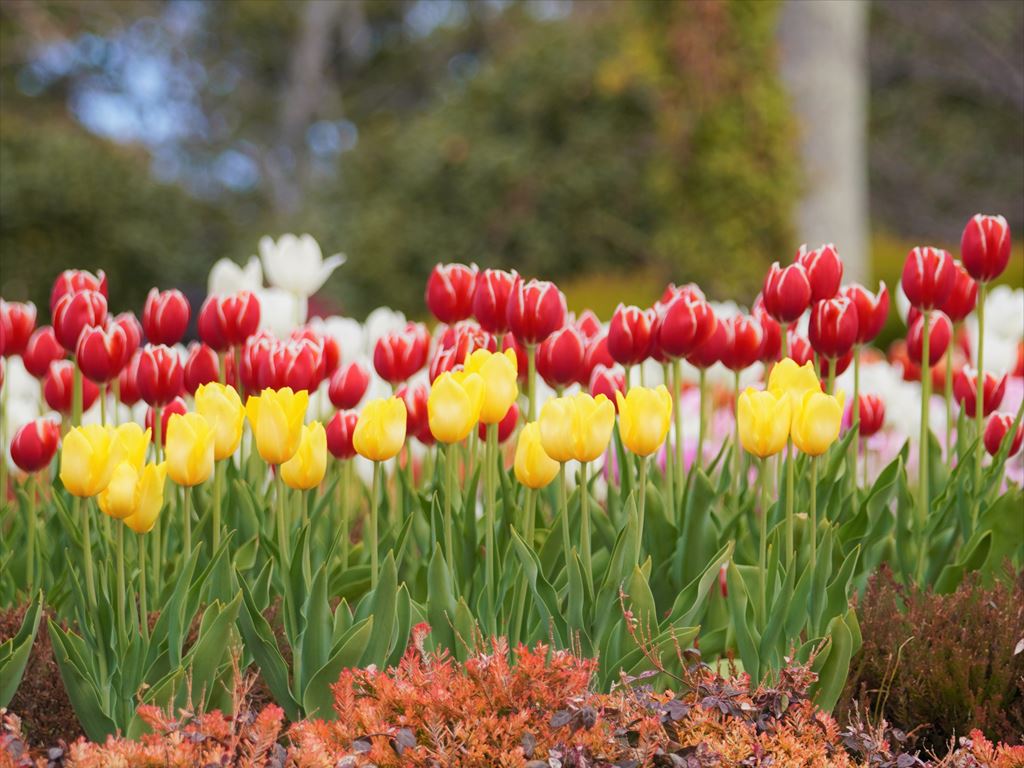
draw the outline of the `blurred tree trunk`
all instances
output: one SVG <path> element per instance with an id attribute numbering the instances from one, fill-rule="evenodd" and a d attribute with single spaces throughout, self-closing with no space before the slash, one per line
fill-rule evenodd
<path id="1" fill-rule="evenodd" d="M 868 78 L 867 55 L 867 25 L 868 3 L 861 0 L 786 0 L 780 18 L 781 73 L 792 98 L 799 127 L 806 188 L 798 210 L 797 225 L 800 238 L 813 247 L 826 242 L 834 242 L 846 265 L 846 279 L 863 280 L 870 277 L 866 137 Z"/>

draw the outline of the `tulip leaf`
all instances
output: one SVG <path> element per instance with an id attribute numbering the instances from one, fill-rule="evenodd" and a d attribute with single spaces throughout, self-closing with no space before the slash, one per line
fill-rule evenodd
<path id="1" fill-rule="evenodd" d="M 730 563 L 727 572 L 727 581 L 729 592 L 728 602 L 739 654 L 743 662 L 745 670 L 751 674 L 753 680 L 761 680 L 760 658 L 757 649 L 759 641 L 754 623 L 744 580 L 734 562 Z"/>
<path id="2" fill-rule="evenodd" d="M 389 552 L 380 567 L 379 579 L 375 590 L 369 596 L 368 606 L 372 606 L 370 612 L 375 620 L 373 630 L 365 652 L 360 665 L 375 664 L 379 667 L 383 667 L 389 655 L 393 636 L 395 630 L 397 595 L 398 590 L 396 566 L 393 553 Z"/>
<path id="3" fill-rule="evenodd" d="M 831 711 L 837 702 L 845 684 L 854 647 L 854 639 L 845 616 L 836 616 L 829 622 L 828 633 L 829 640 L 827 648 L 815 661 L 812 667 L 820 676 L 810 690 L 817 706 L 826 711 Z"/>
<path id="4" fill-rule="evenodd" d="M 48 626 L 55 657 L 65 690 L 83 730 L 91 741 L 101 742 L 116 731 L 116 725 L 104 709 L 100 692 L 100 684 L 85 671 L 88 667 L 84 659 L 92 657 L 81 638 L 69 630 L 64 630 L 50 618 Z"/>
<path id="5" fill-rule="evenodd" d="M 237 623 L 247 650 L 252 656 L 276 703 L 283 708 L 287 716 L 293 721 L 302 718 L 299 705 L 291 691 L 289 679 L 289 670 L 279 649 L 270 625 L 258 609 L 244 580 L 239 579 L 243 599 L 243 609 L 239 611 Z"/>
<path id="6" fill-rule="evenodd" d="M 545 623 L 550 625 L 557 643 L 563 648 L 568 639 L 568 631 L 559 604 L 558 597 L 553 588 L 540 571 L 540 564 L 535 553 L 525 543 L 514 529 L 511 534 L 516 553 L 522 565 L 526 579 L 535 598 L 535 603 Z"/>
<path id="7" fill-rule="evenodd" d="M 671 623 L 686 626 L 698 623 L 713 583 L 718 577 L 722 565 L 729 561 L 733 551 L 733 544 L 729 542 L 723 546 L 705 567 L 703 571 L 695 576 L 687 586 L 681 591 L 673 605 L 669 619 Z"/>
<path id="8" fill-rule="evenodd" d="M 303 709 L 306 717 L 333 720 L 337 718 L 338 714 L 333 705 L 332 685 L 336 683 L 342 670 L 346 668 L 355 667 L 365 652 L 372 632 L 374 620 L 372 616 L 352 626 L 339 640 L 332 651 L 329 659 L 311 675 L 303 693 Z"/>
<path id="9" fill-rule="evenodd" d="M 42 593 L 40 593 L 27 610 L 17 633 L 0 645 L 0 708 L 6 707 L 14 696 L 29 658 L 38 629 L 42 612 Z"/>
<path id="10" fill-rule="evenodd" d="M 988 556 L 992 543 L 992 535 L 991 531 L 985 531 L 962 549 L 961 558 L 955 563 L 950 563 L 943 568 L 934 584 L 934 591 L 939 594 L 948 594 L 953 592 L 962 581 L 966 573 L 976 570 L 983 564 Z"/>
<path id="11" fill-rule="evenodd" d="M 326 567 L 322 566 L 317 569 L 304 610 L 304 623 L 301 650 L 295 651 L 301 654 L 303 679 L 297 681 L 298 691 L 305 691 L 310 676 L 326 663 L 331 647 L 332 622 L 330 620 L 330 608 L 327 595 L 327 583 Z"/>

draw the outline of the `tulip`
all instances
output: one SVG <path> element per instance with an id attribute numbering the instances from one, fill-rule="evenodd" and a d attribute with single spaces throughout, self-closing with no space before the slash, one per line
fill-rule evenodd
<path id="1" fill-rule="evenodd" d="M 635 306 L 626 306 L 620 303 L 614 313 L 608 329 L 608 350 L 613 359 L 628 369 L 633 365 L 643 362 L 650 354 L 654 341 L 652 334 L 655 318 L 655 310 L 643 310 Z"/>
<path id="2" fill-rule="evenodd" d="M 977 214 L 968 221 L 963 232 L 961 242 L 961 258 L 968 273 L 977 281 L 987 283 L 999 276 L 1005 269 L 1009 261 L 1011 250 L 1011 235 L 1009 226 L 1003 215 L 996 216 Z"/>
<path id="3" fill-rule="evenodd" d="M 722 352 L 726 346 L 730 342 L 726 322 L 719 319 L 712 313 L 715 318 L 712 330 L 704 342 L 694 347 L 690 353 L 686 356 L 686 360 L 697 368 L 706 370 L 720 361 Z"/>
<path id="4" fill-rule="evenodd" d="M 326 472 L 327 441 L 325 429 L 321 423 L 315 421 L 307 425 L 303 426 L 298 450 L 293 457 L 281 465 L 281 476 L 285 484 L 296 490 L 310 490 L 316 487 L 322 482 Z"/>
<path id="5" fill-rule="evenodd" d="M 191 487 L 202 483 L 209 479 L 214 470 L 215 452 L 215 434 L 212 426 L 200 413 L 172 414 L 168 423 L 165 450 L 168 474 L 176 484 L 186 487 Z"/>
<path id="6" fill-rule="evenodd" d="M 138 367 L 141 356 L 141 352 L 137 350 L 131 357 L 129 361 L 122 369 L 119 375 L 117 392 L 120 400 L 124 405 L 131 407 L 141 399 L 138 389 L 137 381 Z"/>
<path id="7" fill-rule="evenodd" d="M 514 433 L 519 421 L 520 413 L 517 403 L 512 403 L 503 419 L 497 425 L 497 442 L 500 444 L 505 443 Z M 486 440 L 486 429 L 488 425 L 481 421 L 478 426 L 478 435 L 481 440 Z M 429 428 L 426 433 L 429 435 Z"/>
<path id="8" fill-rule="evenodd" d="M 797 253 L 795 261 L 805 269 L 811 288 L 811 301 L 816 302 L 832 298 L 838 293 L 843 273 L 843 264 L 833 244 L 827 244 L 813 250 L 808 250 L 806 245 L 802 245 Z"/>
<path id="9" fill-rule="evenodd" d="M 374 349 L 373 361 L 375 369 L 380 376 L 394 386 L 408 379 L 425 366 L 431 339 L 424 325 L 417 323 L 408 323 L 402 330 L 390 332 L 378 339 Z"/>
<path id="10" fill-rule="evenodd" d="M 313 237 L 307 234 L 297 237 L 292 234 L 284 234 L 275 242 L 272 238 L 265 236 L 259 240 L 259 250 L 265 274 L 270 285 L 284 290 L 298 297 L 307 298 L 319 290 L 334 271 L 346 261 L 345 256 L 339 253 L 324 259 L 319 245 Z"/>
<path id="11" fill-rule="evenodd" d="M 600 366 L 610 369 L 618 365 L 608 352 L 607 345 L 607 331 L 600 331 L 597 335 L 588 340 L 581 374 L 586 377 L 586 382 L 589 382 L 596 368 Z"/>
<path id="12" fill-rule="evenodd" d="M 219 351 L 244 344 L 247 339 L 257 332 L 261 318 L 261 306 L 259 298 L 252 292 L 244 290 L 228 296 L 210 296 L 202 306 L 198 320 L 199 336 L 206 344 Z"/>
<path id="13" fill-rule="evenodd" d="M 4 331 L 0 335 L 0 354 L 5 357 L 23 354 L 35 327 L 36 317 L 36 307 L 33 303 L 7 302 L 0 299 L 0 325 Z"/>
<path id="14" fill-rule="evenodd" d="M 750 315 L 735 315 L 722 321 L 725 328 L 725 334 L 726 342 L 720 350 L 721 362 L 738 376 L 739 372 L 753 364 L 760 359 L 764 341 L 764 330 L 760 323 Z"/>
<path id="15" fill-rule="evenodd" d="M 473 298 L 473 315 L 484 330 L 494 334 L 503 334 L 509 330 L 508 307 L 513 293 L 517 288 L 519 277 L 515 271 L 505 271 L 494 269 L 485 269 L 478 276 Z"/>
<path id="16" fill-rule="evenodd" d="M 148 345 L 141 350 L 136 377 L 137 387 L 142 400 L 153 406 L 163 406 L 183 392 L 183 368 L 177 352 L 169 347 Z"/>
<path id="17" fill-rule="evenodd" d="M 453 323 L 467 318 L 472 314 L 477 275 L 477 267 L 455 263 L 445 265 L 437 263 L 428 278 L 425 295 L 426 304 L 431 313 L 442 323 Z"/>
<path id="18" fill-rule="evenodd" d="M 257 256 L 251 256 L 244 266 L 240 266 L 229 258 L 220 258 L 210 270 L 208 277 L 208 294 L 228 294 L 243 290 L 256 291 L 263 287 L 263 274 L 261 262 Z"/>
<path id="19" fill-rule="evenodd" d="M 976 305 L 978 294 L 978 284 L 970 275 L 959 261 L 954 261 L 954 278 L 953 287 L 948 297 L 939 307 L 950 319 L 954 324 L 961 322 L 973 311 Z"/>
<path id="20" fill-rule="evenodd" d="M 978 372 L 965 364 L 954 376 L 953 393 L 965 414 L 973 415 L 977 409 Z M 998 378 L 990 372 L 985 372 L 983 377 L 982 396 L 982 413 L 985 418 L 999 407 L 1004 397 L 1007 383 L 1007 375 Z"/>
<path id="21" fill-rule="evenodd" d="M 596 337 L 604 328 L 595 313 L 586 308 L 577 318 L 575 324 L 576 328 L 581 332 L 585 340 L 589 340 Z"/>
<path id="22" fill-rule="evenodd" d="M 154 526 L 163 505 L 163 501 L 166 473 L 166 463 L 155 464 L 151 463 L 144 466 L 135 487 L 133 513 L 123 519 L 124 524 L 136 533 L 141 535 L 149 532 Z"/>
<path id="23" fill-rule="evenodd" d="M 563 462 L 574 460 L 585 462 L 593 461 L 602 455 L 608 446 L 615 419 L 615 407 L 610 400 L 602 395 L 592 397 L 586 393 L 578 393 L 571 396 L 549 399 L 542 408 L 539 421 L 542 443 L 547 454 L 557 461 Z"/>
<path id="24" fill-rule="evenodd" d="M 282 464 L 293 456 L 298 449 L 302 427 L 309 400 L 309 393 L 305 391 L 293 392 L 289 387 L 278 390 L 264 389 L 259 396 L 250 396 L 246 402 L 246 414 L 250 423 L 258 452 L 266 463 L 274 465 Z"/>
<path id="25" fill-rule="evenodd" d="M 98 291 L 106 298 L 108 294 L 107 278 L 103 271 L 99 270 L 95 276 L 85 270 L 66 270 L 58 276 L 53 285 L 50 297 L 49 306 L 52 314 L 63 295 L 77 293 L 83 291 Z"/>
<path id="26" fill-rule="evenodd" d="M 189 353 L 183 368 L 183 382 L 185 391 L 193 395 L 201 385 L 210 383 L 219 382 L 221 362 L 216 351 L 211 347 L 203 343 L 192 342 L 189 346 Z M 234 357 L 228 354 L 223 361 L 225 384 L 235 385 L 236 378 Z"/>
<path id="27" fill-rule="evenodd" d="M 338 411 L 327 424 L 326 431 L 327 448 L 335 458 L 343 460 L 352 458 L 357 454 L 353 442 L 353 437 L 360 415 L 354 411 Z"/>
<path id="28" fill-rule="evenodd" d="M 778 397 L 787 397 L 794 412 L 802 401 L 805 393 L 810 392 L 820 393 L 822 391 L 820 382 L 811 363 L 799 365 L 791 358 L 785 358 L 773 367 L 768 379 L 768 390 Z"/>
<path id="29" fill-rule="evenodd" d="M 65 349 L 73 350 L 77 348 L 78 338 L 84 328 L 91 326 L 104 326 L 107 315 L 107 304 L 105 296 L 97 291 L 85 290 L 75 293 L 67 293 L 62 296 L 53 311 L 53 325 L 58 340 Z"/>
<path id="30" fill-rule="evenodd" d="M 949 318 L 940 310 L 932 310 L 928 328 L 929 337 L 928 352 L 928 368 L 934 367 L 946 352 L 951 340 L 953 328 Z M 924 344 L 923 333 L 925 317 L 918 313 L 908 332 L 907 341 L 907 352 L 911 361 L 920 366 L 922 362 L 923 348 Z"/>
<path id="31" fill-rule="evenodd" d="M 789 437 L 792 414 L 791 399 L 781 394 L 776 394 L 771 391 L 759 391 L 748 387 L 739 397 L 737 405 L 737 414 L 739 438 L 744 449 L 762 459 L 777 454 L 783 450 Z"/>
<path id="32" fill-rule="evenodd" d="M 944 304 L 953 288 L 956 279 L 955 268 L 952 257 L 944 250 L 932 247 L 916 247 L 909 252 L 904 267 L 901 280 L 902 290 L 912 306 L 920 310 L 932 309 Z"/>
<path id="33" fill-rule="evenodd" d="M 64 438 L 61 451 L 60 479 L 69 493 L 77 497 L 91 497 L 96 495 L 106 487 L 121 456 L 117 443 L 115 431 L 111 428 L 92 424 L 72 428 Z"/>
<path id="34" fill-rule="evenodd" d="M 861 438 L 866 438 L 878 433 L 884 424 L 885 412 L 885 405 L 883 400 L 875 394 L 860 395 L 858 408 L 859 418 L 859 434 Z"/>
<path id="35" fill-rule="evenodd" d="M 812 291 L 810 279 L 803 265 L 799 262 L 783 268 L 775 261 L 770 268 L 764 284 L 763 293 L 765 309 L 772 318 L 781 323 L 790 323 L 796 321 L 810 305 Z"/>
<path id="36" fill-rule="evenodd" d="M 526 283 L 518 277 L 507 305 L 507 315 L 508 327 L 515 335 L 518 340 L 527 345 L 538 344 L 564 325 L 567 313 L 565 296 L 552 282 L 532 279 Z"/>
<path id="37" fill-rule="evenodd" d="M 137 468 L 143 466 L 150 441 L 151 433 L 149 429 L 143 430 L 136 422 L 127 422 L 118 426 L 114 430 L 114 438 L 119 462 L 128 462 Z"/>
<path id="38" fill-rule="evenodd" d="M 704 342 L 714 331 L 717 321 L 710 306 L 704 299 L 689 292 L 681 292 L 672 295 L 666 303 L 660 303 L 659 313 L 661 321 L 658 327 L 656 346 L 664 356 L 673 359 L 685 357 Z"/>
<path id="39" fill-rule="evenodd" d="M 596 398 L 599 394 L 607 397 L 617 407 L 617 394 L 626 392 L 624 371 L 617 365 L 609 367 L 599 363 L 591 375 L 589 383 L 589 393 Z"/>
<path id="40" fill-rule="evenodd" d="M 105 384 L 118 377 L 119 373 L 130 357 L 128 350 L 128 337 L 123 327 L 112 323 L 107 329 L 97 326 L 84 328 L 79 336 L 75 354 L 76 361 L 84 376 L 100 384 Z"/>
<path id="41" fill-rule="evenodd" d="M 542 489 L 551 483 L 559 472 L 560 464 L 546 454 L 541 443 L 539 426 L 537 422 L 532 422 L 525 425 L 520 432 L 517 444 L 514 461 L 514 470 L 517 480 L 526 487 L 535 490 Z"/>
<path id="42" fill-rule="evenodd" d="M 819 301 L 811 308 L 808 337 L 813 348 L 823 358 L 840 358 L 850 351 L 857 340 L 860 327 L 855 303 L 848 298 L 840 297 Z"/>
<path id="43" fill-rule="evenodd" d="M 476 350 L 470 355 L 465 364 L 464 369 L 466 375 L 478 374 L 484 382 L 484 391 L 479 420 L 486 424 L 496 424 L 503 420 L 518 396 L 517 373 L 517 361 L 515 353 L 511 350 L 500 353 L 492 353 L 485 350 Z"/>
<path id="44" fill-rule="evenodd" d="M 74 364 L 66 360 L 57 360 L 52 363 L 43 380 L 43 390 L 44 398 L 50 408 L 64 414 L 71 414 L 74 406 L 73 401 L 73 390 Z M 99 395 L 99 387 L 89 379 L 83 379 L 82 384 L 82 410 L 88 410 L 95 402 Z"/>
<path id="45" fill-rule="evenodd" d="M 878 293 L 874 295 L 864 287 L 858 284 L 846 286 L 842 289 L 841 295 L 852 301 L 855 306 L 858 323 L 857 343 L 864 344 L 869 343 L 875 339 L 884 326 L 888 315 L 890 302 L 888 291 L 884 282 L 880 282 Z"/>
<path id="46" fill-rule="evenodd" d="M 308 341 L 316 348 L 320 350 L 320 354 L 323 360 L 323 377 L 329 377 L 340 367 L 341 349 L 337 340 L 331 336 L 319 332 L 308 326 L 304 326 L 292 332 L 291 341 Z"/>
<path id="47" fill-rule="evenodd" d="M 997 454 L 1005 441 L 1009 432 L 1013 425 L 1014 419 L 1010 414 L 997 412 L 991 415 L 985 429 L 983 439 L 986 450 L 993 456 Z M 1024 426 L 1018 426 L 1014 434 L 1007 453 L 1007 457 L 1016 455 L 1024 442 Z"/>
<path id="48" fill-rule="evenodd" d="M 162 446 L 166 441 L 166 437 L 168 422 L 172 415 L 177 414 L 183 415 L 188 412 L 188 408 L 183 398 L 179 396 L 167 404 L 160 408 L 160 419 L 161 427 L 158 435 L 155 428 L 156 413 L 153 407 L 147 408 L 145 416 L 145 424 L 147 428 L 151 430 L 152 438 L 154 442 Z"/>
<path id="49" fill-rule="evenodd" d="M 23 363 L 30 374 L 41 380 L 46 374 L 51 363 L 66 358 L 66 351 L 57 339 L 54 329 L 50 326 L 42 326 L 31 335 L 22 354 Z"/>
<path id="50" fill-rule="evenodd" d="M 247 339 L 241 354 L 240 379 L 242 384 L 248 391 L 261 391 L 268 388 L 275 389 L 276 377 L 273 357 L 278 341 L 268 332 L 262 331 Z"/>
<path id="51" fill-rule="evenodd" d="M 424 445 L 433 445 L 435 441 L 430 431 L 428 413 L 429 387 L 421 383 L 415 386 L 403 385 L 396 390 L 395 395 L 404 401 L 406 408 L 406 435 L 415 437 Z"/>
<path id="52" fill-rule="evenodd" d="M 664 442 L 671 424 L 672 400 L 668 390 L 663 384 L 656 388 L 636 387 L 630 388 L 624 397 L 622 393 L 616 393 L 622 442 L 628 450 L 640 456 L 648 456 L 655 452 Z"/>
<path id="53" fill-rule="evenodd" d="M 773 362 L 779 359 L 781 353 L 782 333 L 781 325 L 764 309 L 763 297 L 759 295 L 755 300 L 752 310 L 752 316 L 760 325 L 763 332 L 763 339 L 759 359 L 764 362 Z"/>
<path id="54" fill-rule="evenodd" d="M 586 339 L 577 326 L 567 325 L 548 336 L 538 347 L 536 362 L 538 372 L 548 385 L 557 388 L 566 386 L 580 380 L 586 352 Z"/>
<path id="55" fill-rule="evenodd" d="M 307 338 L 277 344 L 274 353 L 275 375 L 279 387 L 288 387 L 295 391 L 305 390 L 311 392 L 316 392 L 326 373 L 326 365 L 323 353 L 324 349 L 322 339 L 315 342 Z"/>
<path id="56" fill-rule="evenodd" d="M 497 350 L 496 340 L 492 335 L 475 324 L 467 321 L 462 321 L 446 328 L 439 338 L 437 348 L 429 366 L 429 379 L 432 383 L 441 373 L 454 371 L 458 366 L 463 365 L 470 354 L 477 349 Z M 506 341 L 511 339 L 510 334 L 505 334 Z"/>
<path id="57" fill-rule="evenodd" d="M 56 452 L 60 438 L 60 425 L 56 422 L 44 419 L 37 419 L 23 425 L 15 434 L 10 443 L 10 454 L 13 461 L 25 473 L 35 473 L 49 466 Z"/>
<path id="58" fill-rule="evenodd" d="M 215 441 L 215 460 L 220 461 L 232 456 L 240 444 L 244 428 L 245 410 L 240 397 L 233 387 L 214 382 L 199 386 L 195 393 L 196 411 L 207 421 L 214 431 Z"/>
<path id="59" fill-rule="evenodd" d="M 161 344 L 172 346 L 180 341 L 185 333 L 190 315 L 190 305 L 184 295 L 177 289 L 161 291 L 153 287 L 148 294 L 143 313 L 142 322 L 146 337 L 151 344 Z"/>
<path id="60" fill-rule="evenodd" d="M 824 453 L 835 441 L 839 434 L 843 413 L 843 395 L 841 391 L 835 396 L 811 390 L 805 392 L 793 411 L 792 418 L 791 436 L 796 447 L 807 455 L 818 456 Z"/>
<path id="61" fill-rule="evenodd" d="M 103 513 L 115 519 L 122 520 L 134 514 L 136 510 L 136 494 L 140 472 L 138 468 L 130 462 L 122 461 L 117 465 L 112 474 L 110 482 L 107 486 L 97 497 L 98 506 Z"/>
<path id="62" fill-rule="evenodd" d="M 428 400 L 428 419 L 431 433 L 440 443 L 451 444 L 460 442 L 467 437 L 479 420 L 484 403 L 486 385 L 484 379 L 477 373 L 460 374 L 444 373 L 432 384 Z"/>
<path id="63" fill-rule="evenodd" d="M 351 409 L 356 407 L 362 399 L 366 392 L 370 381 L 370 374 L 363 365 L 358 362 L 351 362 L 338 368 L 331 377 L 328 390 L 328 395 L 333 405 L 339 409 Z"/>

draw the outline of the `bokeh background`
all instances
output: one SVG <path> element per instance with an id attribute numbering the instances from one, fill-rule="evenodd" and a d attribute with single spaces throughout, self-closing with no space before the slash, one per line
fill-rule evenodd
<path id="1" fill-rule="evenodd" d="M 210 265 L 223 256 L 244 263 L 263 234 L 311 232 L 325 251 L 349 256 L 316 299 L 323 310 L 361 317 L 381 303 L 421 317 L 423 281 L 434 262 L 456 260 L 508 267 L 559 281 L 574 308 L 590 305 L 606 318 L 619 300 L 650 303 L 667 280 L 699 282 L 712 297 L 751 301 L 771 260 L 789 260 L 801 241 L 835 240 L 854 277 L 895 282 L 909 246 L 936 243 L 957 252 L 960 230 L 973 212 L 1003 213 L 1020 243 L 1024 234 L 1024 2 L 877 0 L 866 2 L 622 2 L 531 0 L 82 0 L 0 0 L 0 294 L 45 306 L 51 278 L 64 267 L 102 268 L 110 274 L 111 306 L 139 310 L 150 285 L 178 286 L 201 299 Z M 1005 280 L 1024 284 L 1020 245 Z"/>

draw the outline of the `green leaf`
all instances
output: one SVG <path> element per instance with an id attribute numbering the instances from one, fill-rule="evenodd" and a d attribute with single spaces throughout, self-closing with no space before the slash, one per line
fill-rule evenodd
<path id="1" fill-rule="evenodd" d="M 739 653 L 746 671 L 750 673 L 753 680 L 761 680 L 760 659 L 757 648 L 759 641 L 753 626 L 752 611 L 748 610 L 748 596 L 743 578 L 734 563 L 730 563 L 727 572 L 727 581 L 729 592 L 728 602 Z"/>
<path id="2" fill-rule="evenodd" d="M 198 639 L 185 658 L 183 665 L 190 671 L 192 697 L 203 695 L 203 702 L 208 701 L 213 691 L 218 669 L 224 661 L 228 652 L 231 629 L 235 625 L 242 600 L 242 593 L 238 592 L 232 601 L 226 605 L 216 601 L 207 608 L 202 620 Z"/>
<path id="3" fill-rule="evenodd" d="M 831 711 L 837 702 L 845 684 L 849 670 L 849 665 L 853 650 L 853 635 L 849 628 L 847 618 L 843 616 L 835 616 L 828 625 L 828 633 L 829 640 L 827 651 L 818 656 L 812 666 L 819 676 L 815 684 L 811 687 L 810 692 L 817 706 L 826 711 Z M 852 613 L 852 608 L 848 613 Z"/>
<path id="4" fill-rule="evenodd" d="M 332 651 L 329 660 L 312 675 L 303 692 L 302 701 L 306 718 L 336 719 L 338 715 L 333 706 L 333 698 L 330 686 L 337 682 L 343 669 L 357 666 L 365 652 L 371 636 L 374 620 L 372 616 L 352 626 L 341 638 Z"/>
<path id="5" fill-rule="evenodd" d="M 516 553 L 521 563 L 528 583 L 535 598 L 535 603 L 546 625 L 550 624 L 553 634 L 559 647 L 565 647 L 568 640 L 568 629 L 562 614 L 556 592 L 540 571 L 540 564 L 535 553 L 527 547 L 517 532 L 513 530 L 511 534 Z"/>
<path id="6" fill-rule="evenodd" d="M 246 648 L 255 661 L 276 703 L 284 709 L 288 718 L 294 721 L 302 718 L 298 702 L 291 691 L 289 679 L 289 670 L 279 649 L 272 630 L 269 624 L 258 609 L 244 580 L 240 579 L 240 586 L 243 597 L 243 608 L 238 615 L 238 625 Z"/>
<path id="7" fill-rule="evenodd" d="M 0 646 L 0 708 L 6 707 L 14 695 L 20 682 L 36 636 L 41 616 L 43 599 L 41 592 L 26 612 L 18 632 Z"/>
<path id="8" fill-rule="evenodd" d="M 93 657 L 85 648 L 82 638 L 69 631 L 64 630 L 51 619 L 48 624 L 54 654 L 65 690 L 80 723 L 89 740 L 101 742 L 116 731 L 116 724 L 103 707 L 99 686 L 93 677 L 85 671 L 89 668 L 84 659 Z"/>
<path id="9" fill-rule="evenodd" d="M 361 662 L 362 667 L 373 663 L 383 668 L 389 655 L 395 626 L 397 594 L 397 570 L 393 553 L 389 551 L 380 568 L 379 580 L 375 591 L 369 596 L 375 621 L 371 637 Z"/>

